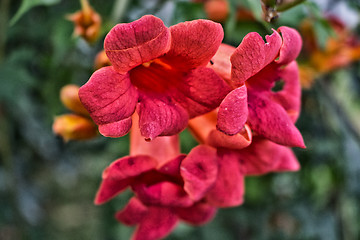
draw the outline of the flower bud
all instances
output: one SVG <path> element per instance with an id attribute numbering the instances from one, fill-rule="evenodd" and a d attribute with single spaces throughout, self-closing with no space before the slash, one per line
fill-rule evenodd
<path id="1" fill-rule="evenodd" d="M 84 39 L 90 43 L 91 43 L 95 42 L 98 38 L 100 33 L 101 23 L 101 18 L 99 14 L 93 10 L 93 9 L 89 4 L 87 0 L 81 0 L 82 9 L 81 10 L 67 16 L 67 19 L 73 22 L 75 26 L 74 31 L 74 35 L 83 37 Z"/>
<path id="2" fill-rule="evenodd" d="M 100 51 L 97 55 L 96 55 L 94 63 L 94 69 L 96 70 L 106 66 L 110 66 L 111 64 L 110 60 L 109 59 L 106 54 L 105 50 Z"/>
<path id="3" fill-rule="evenodd" d="M 70 140 L 84 140 L 94 138 L 97 134 L 97 129 L 95 124 L 89 119 L 78 115 L 72 114 L 64 114 L 55 118 L 52 128 L 55 134 L 61 136 L 66 143 Z"/>
<path id="4" fill-rule="evenodd" d="M 88 112 L 87 111 L 82 104 L 79 98 L 78 91 L 79 93 L 79 88 L 77 85 L 69 84 L 68 84 L 61 89 L 60 94 L 60 98 L 63 104 L 70 110 L 76 113 L 83 115 L 88 116 Z"/>

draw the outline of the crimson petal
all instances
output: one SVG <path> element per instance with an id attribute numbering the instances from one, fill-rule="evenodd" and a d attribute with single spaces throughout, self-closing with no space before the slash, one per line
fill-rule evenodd
<path id="1" fill-rule="evenodd" d="M 187 110 L 189 114 L 190 118 L 209 112 L 219 106 L 224 97 L 231 91 L 230 87 L 226 84 L 224 80 L 219 77 L 212 69 L 204 67 L 198 67 L 185 76 L 182 82 L 178 86 L 178 91 L 172 93 L 175 100 Z"/>
<path id="2" fill-rule="evenodd" d="M 302 42 L 300 34 L 294 29 L 285 26 L 281 26 L 278 30 L 281 34 L 282 35 L 283 43 L 280 49 L 280 52 L 279 59 L 275 61 L 280 65 L 284 65 L 294 61 L 299 54 L 302 46 Z"/>
<path id="3" fill-rule="evenodd" d="M 304 142 L 301 134 L 292 121 L 282 106 L 277 103 L 272 101 L 262 92 L 257 93 L 248 91 L 248 96 L 249 116 L 248 121 L 252 129 L 260 135 L 274 142 L 279 144 L 288 146 L 305 148 Z"/>
<path id="4" fill-rule="evenodd" d="M 108 168 L 104 170 L 103 175 L 103 180 L 95 198 L 95 204 L 101 204 L 111 199 L 124 190 L 133 182 L 135 177 L 145 172 L 155 168 L 158 164 L 156 160 L 152 158 L 145 156 L 138 156 L 136 157 L 127 157 L 121 158 L 113 162 Z"/>
<path id="5" fill-rule="evenodd" d="M 99 131 L 103 136 L 110 137 L 120 137 L 126 135 L 130 130 L 132 125 L 132 121 L 130 116 L 129 118 L 124 119 L 117 122 L 116 122 L 105 124 L 99 126 Z"/>
<path id="6" fill-rule="evenodd" d="M 115 218 L 119 221 L 127 225 L 134 225 L 140 223 L 148 213 L 148 207 L 145 206 L 140 200 L 135 197 L 132 197 L 129 201 L 129 202 L 125 207 L 125 208 L 120 211 L 116 213 Z"/>
<path id="7" fill-rule="evenodd" d="M 247 94 L 247 90 L 245 85 L 243 85 L 235 89 L 228 94 L 225 98 L 220 105 L 218 113 L 217 124 L 217 129 L 223 132 L 228 135 L 233 135 L 238 133 L 244 126 L 248 116 Z"/>
<path id="8" fill-rule="evenodd" d="M 178 208 L 176 209 L 176 213 L 180 219 L 181 219 L 193 225 L 201 225 L 206 223 L 212 220 L 216 213 L 217 209 L 209 204 L 204 202 L 199 202 L 190 207 L 186 208 Z"/>
<path id="9" fill-rule="evenodd" d="M 257 32 L 253 32 L 246 35 L 241 43 L 237 48 L 231 57 L 232 69 L 232 73 L 231 85 L 235 88 L 242 85 L 249 78 L 254 75 L 271 62 L 277 57 L 282 41 L 279 33 L 275 32 L 271 35 L 266 37 L 267 43 L 265 43 L 261 36 Z"/>
<path id="10" fill-rule="evenodd" d="M 237 157 L 236 152 L 229 150 L 218 150 L 218 156 L 219 167 L 218 176 L 214 186 L 208 193 L 206 199 L 211 205 L 218 207 L 230 207 L 237 206 L 243 203 L 244 187 L 244 177 L 241 172 Z"/>
<path id="11" fill-rule="evenodd" d="M 166 53 L 170 47 L 171 38 L 169 29 L 164 24 L 161 19 L 150 15 L 146 15 L 136 21 L 129 23 L 118 24 L 109 32 L 104 41 L 104 47 L 107 55 L 115 69 L 120 72 L 126 72 L 135 67 L 158 57 Z"/>
<path id="12" fill-rule="evenodd" d="M 250 146 L 240 151 L 238 155 L 240 161 L 242 172 L 246 175 L 260 175 L 275 171 L 295 171 L 299 170 L 300 166 L 294 154 L 290 148 L 280 145 L 274 143 L 268 140 L 264 139 L 255 139 Z"/>
<path id="13" fill-rule="evenodd" d="M 103 176 L 104 179 L 110 178 L 113 179 L 125 179 L 131 177 L 137 176 L 144 172 L 149 171 L 156 168 L 158 164 L 157 160 L 148 156 L 143 156 L 139 155 L 141 156 L 133 156 L 135 157 L 130 156 L 124 157 L 117 160 L 110 164 L 110 166 L 104 171 Z"/>
<path id="14" fill-rule="evenodd" d="M 116 123 L 131 116 L 135 110 L 138 99 L 138 94 L 136 89 L 131 84 L 128 74 L 121 74 L 115 71 L 110 65 L 109 67 L 105 67 L 98 70 L 91 76 L 88 82 L 79 89 L 79 96 L 81 101 L 90 114 L 90 115 L 96 124 L 101 125 L 112 123 Z M 109 135 L 112 134 L 108 126 L 104 126 L 104 132 Z M 115 135 L 119 133 L 118 128 L 115 126 Z"/>
<path id="15" fill-rule="evenodd" d="M 128 178 L 120 180 L 116 179 L 110 179 L 112 178 L 108 179 L 103 179 L 103 180 L 96 194 L 96 196 L 94 202 L 97 206 L 98 205 L 102 204 L 110 200 L 116 196 L 128 187 L 132 183 L 133 179 L 134 178 Z"/>
<path id="16" fill-rule="evenodd" d="M 184 181 L 184 188 L 191 198 L 196 201 L 201 199 L 206 193 L 215 183 L 218 171 L 218 167 L 216 159 L 216 151 L 215 149 L 205 145 L 201 145 L 192 149 L 191 151 L 181 164 L 180 171 Z"/>
<path id="17" fill-rule="evenodd" d="M 180 23 L 170 27 L 171 35 L 171 48 L 164 58 L 168 61 L 176 64 L 178 69 L 187 70 L 200 66 L 205 66 L 215 54 L 221 43 L 224 35 L 222 27 L 220 24 L 207 20 L 199 19 L 201 20 L 197 20 Z"/>
<path id="18" fill-rule="evenodd" d="M 193 202 L 180 185 L 174 184 L 176 183 L 168 182 L 164 181 L 164 182 L 157 183 L 149 186 L 146 184 L 138 183 L 133 185 L 132 187 L 138 198 L 144 203 L 148 205 L 158 205 L 170 207 L 185 207 L 192 206 Z"/>
<path id="19" fill-rule="evenodd" d="M 139 105 L 138 114 L 139 112 L 139 125 L 140 131 L 142 136 L 151 140 L 160 135 L 173 135 L 178 133 L 186 127 L 188 119 L 188 115 L 182 107 L 168 99 L 163 98 L 159 98 L 148 96 L 143 95 Z"/>
<path id="20" fill-rule="evenodd" d="M 148 213 L 143 219 L 135 231 L 135 232 L 131 239 L 134 240 L 156 240 L 161 239 L 167 236 L 175 227 L 177 223 L 178 219 L 171 209 L 167 208 L 159 207 L 149 207 Z"/>
<path id="21" fill-rule="evenodd" d="M 162 173 L 173 176 L 180 176 L 180 165 L 183 160 L 186 156 L 185 154 L 182 154 L 177 157 L 168 161 L 157 170 L 161 173 Z"/>

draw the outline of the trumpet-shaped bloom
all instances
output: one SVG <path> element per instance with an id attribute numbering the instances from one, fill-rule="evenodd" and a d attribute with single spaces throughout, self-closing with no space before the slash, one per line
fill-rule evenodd
<path id="1" fill-rule="evenodd" d="M 179 219 L 194 225 L 203 224 L 211 220 L 216 212 L 216 207 L 211 205 L 204 200 L 205 196 L 214 184 L 216 180 L 218 167 L 212 152 L 207 153 L 209 147 L 204 146 L 200 146 L 196 148 L 187 156 L 181 154 L 171 159 L 166 159 L 161 153 L 159 159 L 148 155 L 144 155 L 128 156 L 117 160 L 110 165 L 103 173 L 103 180 L 95 198 L 95 204 L 101 204 L 111 199 L 129 187 L 134 191 L 135 195 L 124 209 L 116 214 L 117 219 L 127 225 L 138 225 L 131 239 L 158 239 L 164 237 L 169 234 L 176 225 Z M 171 147 L 171 145 L 166 146 L 167 139 L 177 137 L 176 135 L 171 137 L 160 137 L 151 142 L 147 142 L 147 144 L 160 146 Z M 168 143 L 172 143 L 175 141 L 171 139 Z M 152 152 L 152 148 L 145 148 Z M 158 150 L 158 146 L 154 147 Z"/>
<path id="2" fill-rule="evenodd" d="M 230 90 L 224 81 L 211 69 L 205 66 L 216 52 L 223 38 L 223 31 L 221 25 L 208 20 L 198 20 L 176 24 L 168 29 L 159 18 L 149 15 L 131 23 L 116 25 L 105 38 L 104 47 L 112 66 L 102 68 L 95 72 L 86 84 L 81 88 L 79 93 L 81 100 L 93 119 L 99 126 L 99 131 L 106 136 L 117 137 L 125 135 L 131 127 L 131 116 L 137 107 L 141 133 L 145 138 L 152 139 L 158 136 L 176 134 L 186 127 L 188 119 L 210 111 L 217 107 L 223 98 Z"/>
<path id="3" fill-rule="evenodd" d="M 216 130 L 216 125 L 217 111 L 215 110 L 207 114 L 197 117 L 189 121 L 189 127 L 193 135 L 197 138 L 200 143 L 204 143 L 213 146 L 204 149 L 202 155 L 210 159 L 214 154 L 218 166 L 216 182 L 207 193 L 205 198 L 208 203 L 217 207 L 227 207 L 238 206 L 243 202 L 244 190 L 244 177 L 248 175 L 259 175 L 271 172 L 286 171 L 297 171 L 300 167 L 295 156 L 289 147 L 280 145 L 261 137 L 257 136 L 252 137 L 251 130 L 246 123 L 244 129 L 237 134 L 230 136 Z"/>
<path id="4" fill-rule="evenodd" d="M 95 204 L 102 204 L 114 197 L 130 186 L 135 195 L 124 209 L 116 214 L 116 218 L 125 224 L 137 226 L 132 239 L 159 239 L 170 233 L 180 219 L 194 225 L 204 224 L 213 218 L 216 212 L 216 207 L 205 201 L 207 194 L 214 185 L 217 179 L 218 171 L 215 149 L 207 146 L 199 146 L 193 149 L 188 155 L 180 154 L 178 136 L 176 135 L 170 137 L 166 136 L 157 138 L 150 142 L 145 141 L 141 136 L 139 128 L 135 124 L 132 128 L 130 137 L 131 143 L 130 155 L 119 159 L 112 163 L 103 173 L 102 182 L 95 199 Z"/>
<path id="5" fill-rule="evenodd" d="M 297 64 L 294 60 L 298 55 L 301 48 L 301 39 L 298 33 L 293 29 L 286 27 L 280 27 L 277 33 L 276 31 L 271 35 L 266 37 L 266 44 L 258 33 L 249 33 L 238 47 L 233 49 L 230 59 L 231 65 L 231 79 L 226 81 L 234 88 L 224 99 L 219 107 L 218 118 L 218 129 L 226 134 L 231 135 L 236 134 L 242 130 L 246 121 L 252 129 L 259 135 L 279 144 L 288 146 L 305 147 L 301 134 L 295 126 L 294 123 L 298 117 L 300 112 L 301 91 Z M 281 91 L 271 91 L 276 82 L 281 80 L 285 83 Z M 228 71 L 230 64 L 223 64 L 224 68 L 221 68 L 221 73 Z M 213 68 L 216 70 L 216 57 Z M 227 53 L 232 52 L 227 48 Z"/>

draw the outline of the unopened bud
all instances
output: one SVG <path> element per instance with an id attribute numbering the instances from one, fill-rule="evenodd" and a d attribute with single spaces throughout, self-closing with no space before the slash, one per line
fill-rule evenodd
<path id="1" fill-rule="evenodd" d="M 65 114 L 55 118 L 54 122 L 52 127 L 55 134 L 61 136 L 66 143 L 70 140 L 84 140 L 93 138 L 97 136 L 98 132 L 95 124 L 89 119 L 85 117 L 74 114 Z"/>

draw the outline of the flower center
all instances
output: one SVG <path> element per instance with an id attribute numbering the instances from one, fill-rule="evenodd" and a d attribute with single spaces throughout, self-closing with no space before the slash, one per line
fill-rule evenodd
<path id="1" fill-rule="evenodd" d="M 133 85 L 137 87 L 140 90 L 144 91 L 148 91 L 158 93 L 163 93 L 168 91 L 177 87 L 178 84 L 181 80 L 183 76 L 183 73 L 161 59 L 157 58 L 148 62 L 142 64 L 142 65 L 138 66 L 130 71 L 130 79 Z"/>

